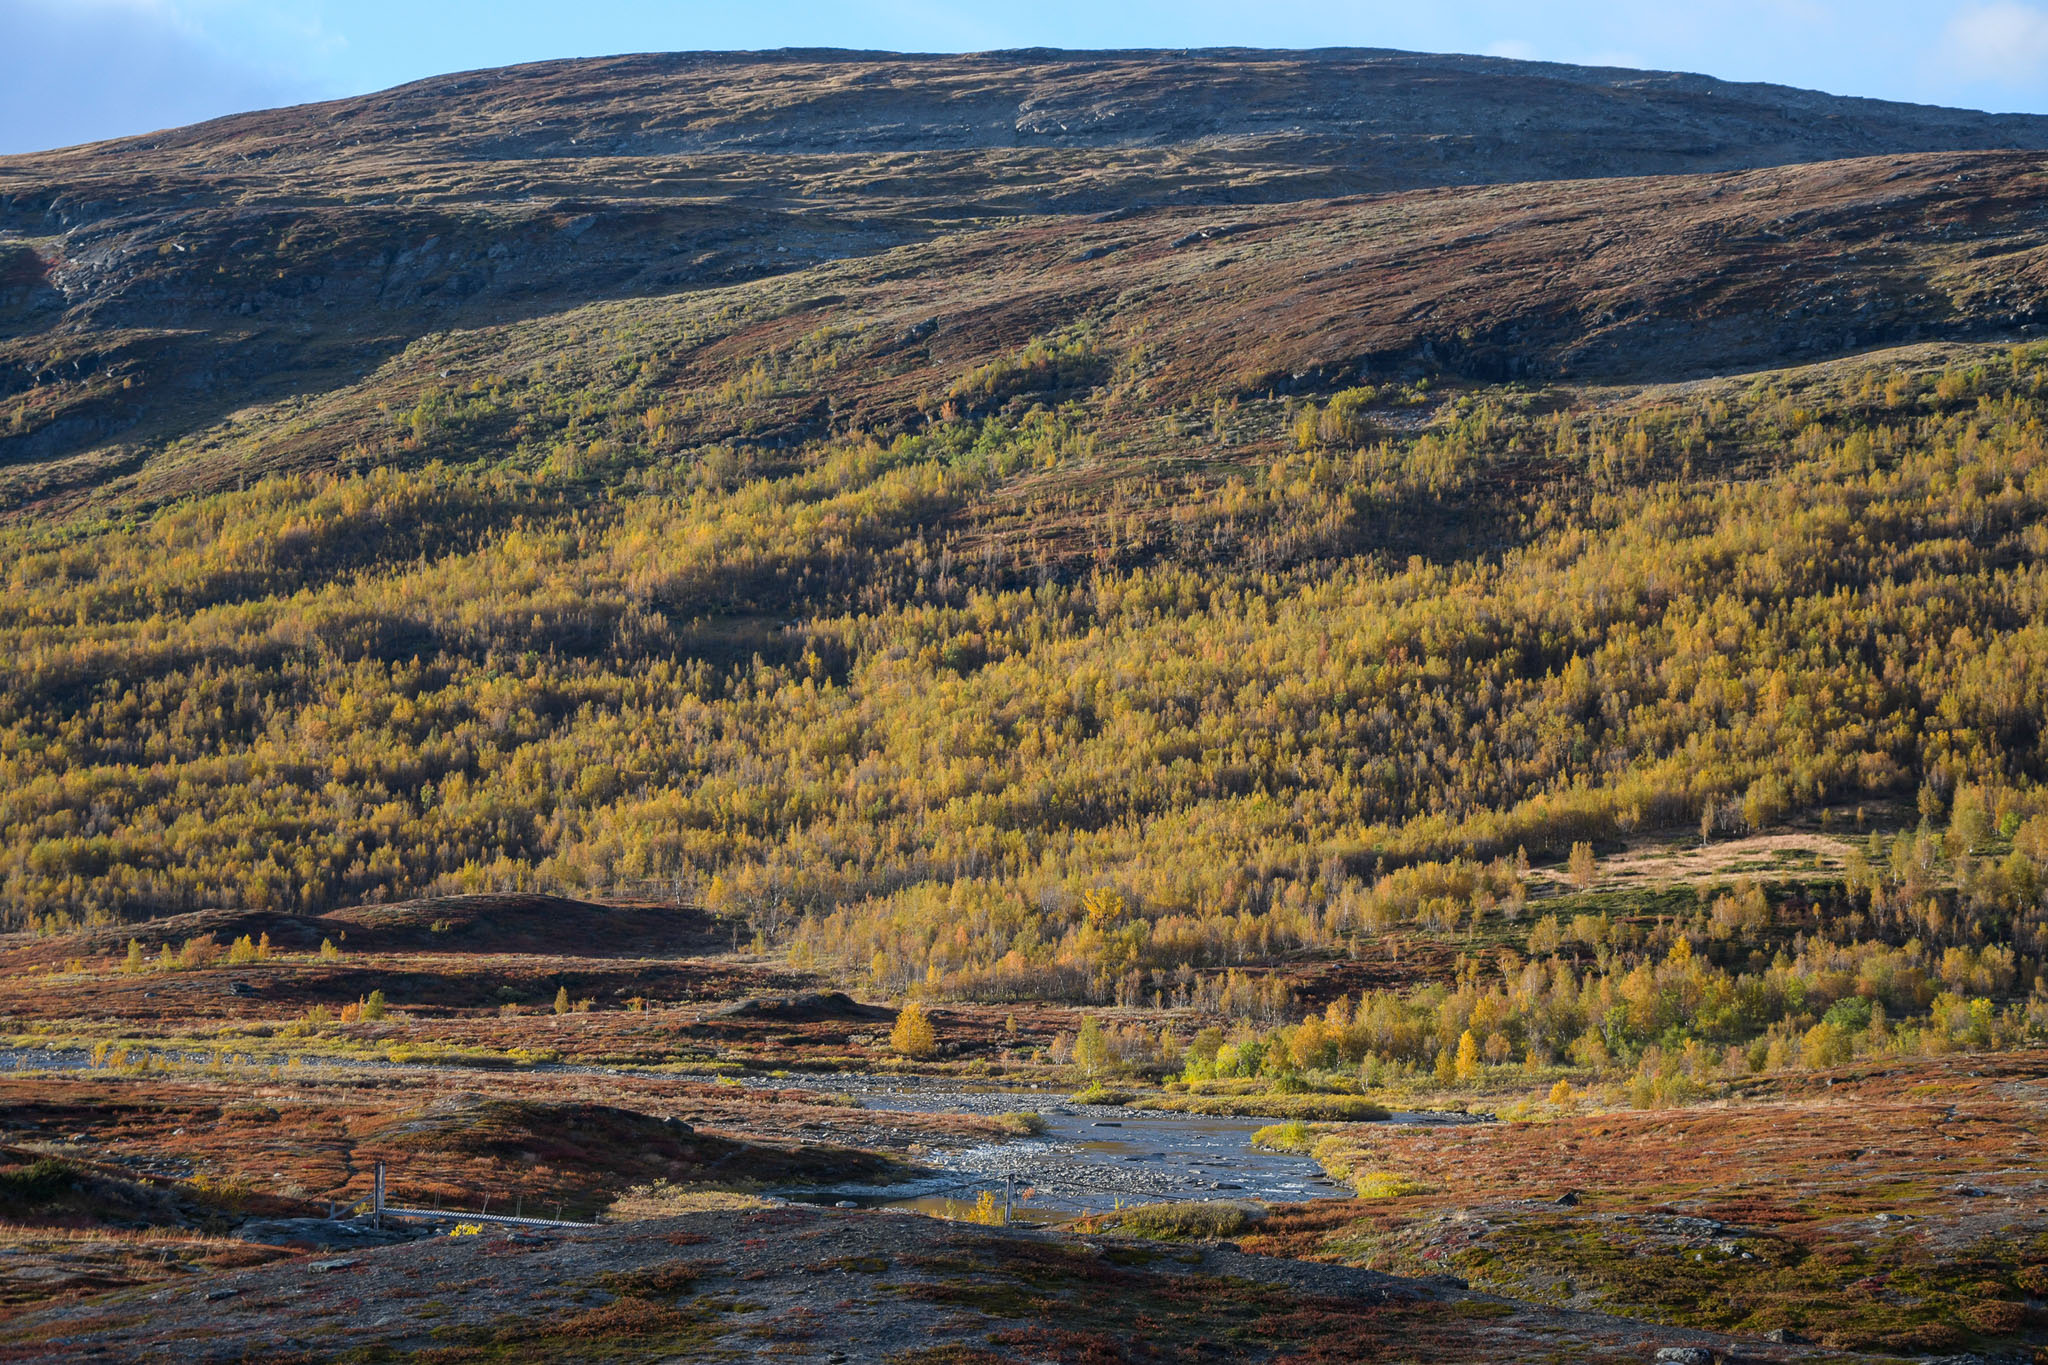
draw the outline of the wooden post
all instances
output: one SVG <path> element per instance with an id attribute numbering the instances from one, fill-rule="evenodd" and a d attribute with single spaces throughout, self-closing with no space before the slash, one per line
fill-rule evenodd
<path id="1" fill-rule="evenodd" d="M 1006 1173 L 1005 1180 L 1004 1211 L 1004 1223 L 1007 1224 L 1010 1220 L 1012 1212 L 1012 1196 L 1013 1176 Z"/>
<path id="2" fill-rule="evenodd" d="M 380 1161 L 375 1164 L 374 1189 L 374 1206 L 373 1225 L 381 1229 L 383 1225 L 383 1218 L 386 1202 L 386 1168 L 384 1162 Z"/>

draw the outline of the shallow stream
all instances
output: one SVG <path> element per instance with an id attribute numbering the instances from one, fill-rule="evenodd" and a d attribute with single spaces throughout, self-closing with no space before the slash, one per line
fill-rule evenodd
<path id="1" fill-rule="evenodd" d="M 790 1197 L 818 1203 L 907 1208 L 957 1215 L 986 1191 L 1009 1203 L 1016 1217 L 1053 1222 L 1134 1203 L 1239 1199 L 1278 1203 L 1350 1197 L 1350 1189 L 1327 1178 L 1312 1159 L 1253 1148 L 1250 1136 L 1272 1119 L 1198 1116 L 1075 1103 L 1059 1092 L 960 1090 L 957 1084 L 911 1077 L 835 1074 L 749 1078 L 749 1086 L 850 1093 L 870 1112 L 985 1113 L 1037 1112 L 1045 1128 L 1041 1134 L 991 1143 L 928 1148 L 917 1159 L 937 1173 L 927 1178 L 888 1186 L 848 1185 L 785 1191 Z M 71 1070 L 90 1066 L 89 1054 L 76 1049 L 0 1048 L 0 1070 Z M 1389 1123 L 1456 1123 L 1473 1121 L 1460 1114 L 1395 1113 Z M 537 1069 L 603 1073 L 607 1068 L 552 1066 Z"/>
<path id="2" fill-rule="evenodd" d="M 988 1144 L 927 1150 L 919 1158 L 941 1174 L 886 1190 L 846 1185 L 792 1193 L 798 1199 L 870 1207 L 906 1207 L 956 1215 L 986 1190 L 1000 1203 L 1008 1195 L 1015 1217 L 1054 1221 L 1134 1203 L 1199 1200 L 1255 1200 L 1276 1203 L 1351 1197 L 1351 1189 L 1327 1178 L 1310 1157 L 1253 1148 L 1251 1135 L 1273 1119 L 1212 1117 L 1073 1103 L 1063 1095 L 1040 1092 L 953 1092 L 895 1078 L 834 1076 L 818 1085 L 854 1094 L 869 1111 L 1038 1113 L 1045 1126 L 1042 1134 Z M 1389 1122 L 1418 1123 L 1465 1122 L 1464 1115 L 1396 1114 Z M 777 1085 L 805 1084 L 790 1077 Z"/>

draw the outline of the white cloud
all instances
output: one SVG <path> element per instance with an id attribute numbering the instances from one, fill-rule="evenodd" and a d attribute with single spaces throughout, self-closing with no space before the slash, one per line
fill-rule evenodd
<path id="1" fill-rule="evenodd" d="M 2036 86 L 2048 82 L 2048 12 L 2031 5 L 2002 0 L 1997 3 L 1972 5 L 1955 15 L 1946 26 L 1941 43 L 1944 60 L 1954 73 L 1964 79 L 2013 86 Z"/>

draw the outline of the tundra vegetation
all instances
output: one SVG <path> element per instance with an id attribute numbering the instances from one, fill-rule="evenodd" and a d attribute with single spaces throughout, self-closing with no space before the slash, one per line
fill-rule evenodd
<path id="1" fill-rule="evenodd" d="M 1669 79 L 1344 53 L 1313 56 L 647 59 L 545 67 L 0 165 L 0 1041 L 27 1069 L 0 1076 L 0 1240 L 35 1268 L 0 1291 L 0 1352 L 118 1312 L 94 1294 L 279 1261 L 253 1229 L 359 1200 L 382 1160 L 412 1197 L 478 1216 L 415 1256 L 524 1255 L 478 1204 L 688 1224 L 563 1240 L 545 1325 L 449 1269 L 450 1319 L 360 1349 L 461 1359 L 816 1339 L 865 1319 L 746 1298 L 792 1265 L 841 1276 L 907 1340 L 972 1321 L 980 1343 L 906 1359 L 1122 1359 L 1130 1313 L 1074 1288 L 1111 1280 L 1186 1358 L 1388 1332 L 1389 1359 L 1506 1355 L 1640 1358 L 1641 1328 L 1565 1322 L 1533 1303 L 1861 1351 L 2022 1351 L 2048 1320 L 2048 369 L 2038 154 L 2048 123 L 1883 109 Z M 1018 1237 L 989 1189 L 916 1248 L 888 1220 L 784 1208 L 775 1188 L 904 1175 L 949 1147 L 1042 1137 L 1046 1112 L 881 1115 L 819 1073 L 877 1073 L 1036 1090 L 1148 1115 L 1257 1116 L 1256 1147 L 1314 1163 L 1348 1197 L 1301 1205 L 1139 1203 L 1088 1220 L 1105 1252 Z M 1522 111 L 1472 144 L 1377 121 L 1481 91 Z M 1521 1308 L 1442 1288 L 1380 1303 L 1370 1271 L 1461 1276 Z M 1187 118 L 1236 129 L 1243 104 L 1319 129 L 1185 144 Z M 1136 138 L 1052 109 L 1113 87 Z M 264 1345 L 209 1296 L 189 1312 L 235 1351 Z M 786 1254 L 795 1236 L 850 1244 L 814 1263 Z"/>

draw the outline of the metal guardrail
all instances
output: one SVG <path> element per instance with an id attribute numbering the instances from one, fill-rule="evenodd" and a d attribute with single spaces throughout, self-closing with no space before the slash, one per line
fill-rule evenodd
<path id="1" fill-rule="evenodd" d="M 463 1223 L 484 1223 L 520 1227 L 588 1229 L 601 1226 L 597 1223 L 569 1220 L 538 1218 L 510 1215 L 497 1215 L 440 1209 L 422 1209 L 388 1205 L 382 1211 L 386 1216 Z"/>
<path id="2" fill-rule="evenodd" d="M 423 1209 L 387 1204 L 387 1173 L 385 1163 L 380 1161 L 375 1164 L 373 1194 L 331 1216 L 349 1219 L 367 1205 L 375 1224 L 380 1227 L 385 1216 L 460 1223 L 488 1223 L 507 1226 L 545 1228 L 595 1228 L 597 1223 L 561 1219 L 531 1218 L 520 1215 L 492 1215 L 484 1212 L 438 1209 Z"/>

